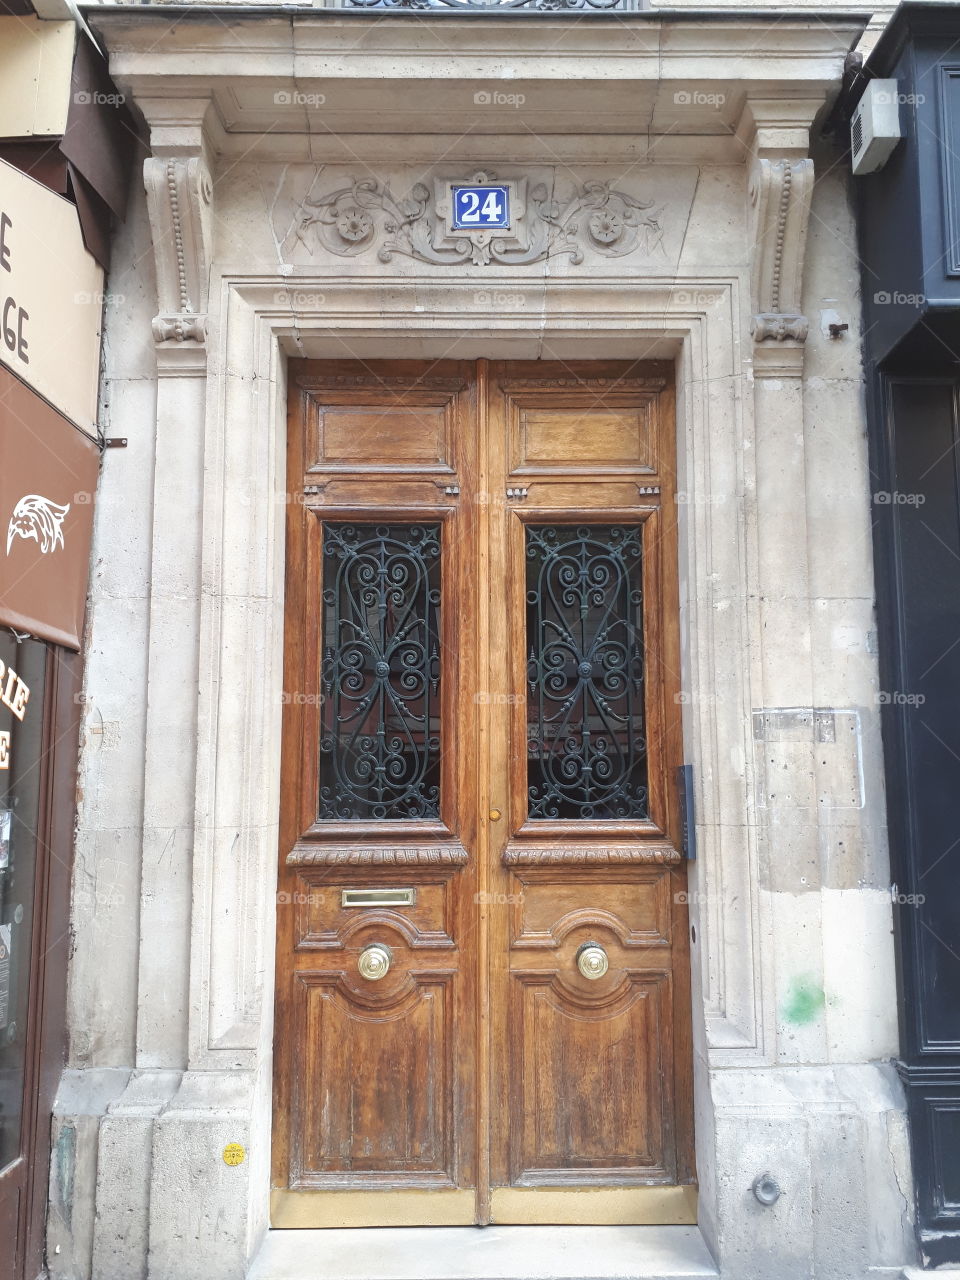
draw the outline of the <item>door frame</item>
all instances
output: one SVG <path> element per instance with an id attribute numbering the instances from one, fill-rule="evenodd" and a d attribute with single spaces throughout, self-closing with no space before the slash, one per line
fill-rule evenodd
<path id="1" fill-rule="evenodd" d="M 289 279 L 228 270 L 216 273 L 213 287 L 220 297 L 213 340 L 216 359 L 204 384 L 207 358 L 171 348 L 160 374 L 176 395 L 178 429 L 199 435 L 206 459 L 200 568 L 205 584 L 199 618 L 201 723 L 195 800 L 197 812 L 217 819 L 197 829 L 194 843 L 189 1045 L 191 1070 L 225 1072 L 237 1083 L 230 1129 L 262 1145 L 270 1130 L 271 1093 L 265 1086 L 273 1027 L 272 971 L 279 766 L 285 495 L 286 360 L 365 354 L 378 357 L 470 356 L 509 351 L 511 357 L 672 359 L 677 372 L 678 485 L 688 499 L 679 513 L 684 756 L 695 768 L 698 847 L 691 897 L 695 1111 L 710 1114 L 710 1071 L 716 1066 L 752 1066 L 767 1060 L 763 1028 L 772 1025 L 771 995 L 760 978 L 766 922 L 755 830 L 742 824 L 750 803 L 752 766 L 736 771 L 730 761 L 751 751 L 750 710 L 759 657 L 743 645 L 758 632 L 748 538 L 734 498 L 754 472 L 743 442 L 753 440 L 753 399 L 743 396 L 735 376 L 737 336 L 749 332 L 747 274 L 672 273 L 662 280 L 590 275 L 547 280 L 529 276 L 497 277 L 518 299 L 511 312 L 478 315 L 470 290 L 485 278 L 432 277 L 426 306 L 421 278 L 346 277 L 340 272 L 299 272 L 297 282 L 315 300 L 294 311 Z M 262 1158 L 250 1167 L 246 1195 L 231 1210 L 255 1232 L 268 1224 L 269 1167 Z M 703 1186 L 716 1196 L 717 1152 L 701 1129 L 697 1159 Z M 156 1176 L 153 1181 L 157 1210 L 178 1221 L 183 1209 Z M 224 862 L 220 830 L 229 827 L 243 857 L 243 875 Z M 190 1120 L 172 1108 L 165 1119 L 171 1134 Z M 737 912 L 721 910 L 723 889 L 737 894 Z M 239 357 L 245 361 L 244 377 L 230 373 Z M 238 592 L 257 606 L 233 607 Z M 721 611 L 712 602 L 719 589 L 727 603 Z"/>

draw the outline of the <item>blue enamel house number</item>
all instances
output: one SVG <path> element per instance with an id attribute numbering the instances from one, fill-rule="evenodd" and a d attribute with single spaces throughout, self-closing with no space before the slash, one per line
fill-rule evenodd
<path id="1" fill-rule="evenodd" d="M 507 186 L 452 187 L 453 203 L 453 229 L 508 229 L 510 225 L 509 192 Z"/>

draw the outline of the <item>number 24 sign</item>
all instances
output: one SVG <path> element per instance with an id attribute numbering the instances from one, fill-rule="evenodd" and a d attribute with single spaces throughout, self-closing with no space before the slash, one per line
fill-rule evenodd
<path id="1" fill-rule="evenodd" d="M 453 229 L 507 229 L 510 225 L 509 202 L 509 189 L 505 186 L 476 186 L 472 187 L 453 187 Z"/>

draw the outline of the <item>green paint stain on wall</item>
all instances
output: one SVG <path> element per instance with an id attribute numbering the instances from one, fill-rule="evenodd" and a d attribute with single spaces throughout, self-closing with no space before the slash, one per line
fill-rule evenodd
<path id="1" fill-rule="evenodd" d="M 782 1013 L 786 1021 L 795 1025 L 807 1025 L 818 1018 L 825 1005 L 825 994 L 823 989 L 815 979 L 810 977 L 799 977 L 794 980 L 789 989 L 787 999 Z"/>

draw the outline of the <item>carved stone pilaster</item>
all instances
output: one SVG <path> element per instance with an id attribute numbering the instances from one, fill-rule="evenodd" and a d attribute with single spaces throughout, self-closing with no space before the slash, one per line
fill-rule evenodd
<path id="1" fill-rule="evenodd" d="M 200 156 L 185 157 L 147 158 L 144 167 L 144 179 L 155 254 L 159 309 L 152 326 L 157 344 L 173 342 L 202 348 L 205 344 L 209 270 L 212 184 L 205 162 Z"/>
<path id="2" fill-rule="evenodd" d="M 754 241 L 752 271 L 752 335 L 756 344 L 777 343 L 804 344 L 808 333 L 808 320 L 802 313 L 802 270 L 814 175 L 812 160 L 805 158 L 759 158 L 754 162 L 750 182 L 750 199 L 754 214 Z"/>

